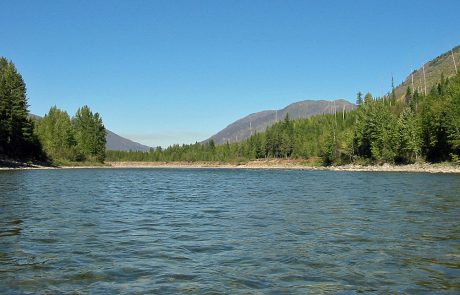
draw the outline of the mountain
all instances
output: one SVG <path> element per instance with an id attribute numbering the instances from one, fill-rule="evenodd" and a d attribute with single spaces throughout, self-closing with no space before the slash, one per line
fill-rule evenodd
<path id="1" fill-rule="evenodd" d="M 332 113 L 334 109 L 334 102 L 322 100 L 306 100 L 294 103 L 281 110 L 268 110 L 251 114 L 243 118 L 236 121 L 208 139 L 205 142 L 213 139 L 216 144 L 238 142 L 247 138 L 254 132 L 261 132 L 265 131 L 267 127 L 271 125 L 277 120 L 282 120 L 288 112 L 291 119 L 307 118 L 317 114 L 328 113 Z M 395 96 L 399 99 L 404 99 L 408 87 L 418 90 L 421 94 L 425 92 L 425 83 L 427 92 L 440 81 L 443 74 L 445 78 L 454 76 L 456 73 L 455 64 L 460 72 L 460 45 L 444 53 L 423 65 L 422 67 L 412 72 L 405 80 L 405 81 L 395 88 Z M 344 108 L 349 111 L 357 107 L 355 105 L 344 100 L 335 100 L 335 109 L 340 113 Z"/>
<path id="2" fill-rule="evenodd" d="M 106 149 L 109 150 L 113 150 L 130 151 L 128 150 L 137 151 L 147 151 L 151 148 L 148 146 L 146 146 L 128 139 L 120 136 L 111 131 L 107 129 L 106 142 Z"/>
<path id="3" fill-rule="evenodd" d="M 455 65 L 457 66 L 457 70 L 460 70 L 460 46 L 456 46 L 455 48 L 446 52 L 426 63 L 420 68 L 412 72 L 405 80 L 402 84 L 395 88 L 395 96 L 399 99 L 404 99 L 408 86 L 412 87 L 412 90 L 416 89 L 420 93 L 424 93 L 425 89 L 425 85 L 424 81 L 426 80 L 426 90 L 427 92 L 441 80 L 441 75 L 443 74 L 445 78 L 454 76 L 456 73 Z M 425 78 L 424 80 L 423 70 L 425 73 Z M 455 58 L 455 64 L 453 63 Z"/>
<path id="4" fill-rule="evenodd" d="M 106 130 L 106 149 L 108 150 L 133 151 L 147 151 L 151 148 L 149 147 L 120 136 L 117 134 L 107 129 Z M 39 120 L 43 117 L 33 114 L 29 114 L 30 117 L 36 120 Z"/>
<path id="5" fill-rule="evenodd" d="M 205 141 L 213 140 L 217 144 L 238 142 L 247 138 L 255 132 L 264 132 L 268 126 L 272 125 L 277 121 L 283 120 L 288 113 L 291 119 L 307 118 L 314 115 L 326 113 L 334 113 L 334 109 L 338 112 L 353 110 L 357 106 L 343 99 L 333 101 L 319 100 L 307 100 L 301 101 L 291 104 L 280 110 L 267 110 L 251 114 L 232 123 L 222 130 Z"/>

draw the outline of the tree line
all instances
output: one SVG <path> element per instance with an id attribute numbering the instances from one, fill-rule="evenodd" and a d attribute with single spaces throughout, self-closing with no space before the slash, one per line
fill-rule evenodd
<path id="1" fill-rule="evenodd" d="M 106 133 L 100 114 L 92 112 L 88 106 L 80 107 L 74 117 L 70 119 L 69 114 L 53 106 L 44 118 L 31 117 L 28 108 L 25 82 L 13 63 L 0 56 L 0 158 L 6 158 L 24 161 L 36 161 L 57 163 L 82 161 L 103 162 L 105 158 Z"/>
<path id="2" fill-rule="evenodd" d="M 212 141 L 187 145 L 173 145 L 166 148 L 156 147 L 147 152 L 105 151 L 106 133 L 101 117 L 86 106 L 79 108 L 73 117 L 53 106 L 43 118 L 31 118 L 28 108 L 25 83 L 13 63 L 0 57 L 0 159 L 6 157 L 28 161 L 49 161 L 57 163 L 81 161 L 102 162 L 106 159 L 110 161 L 205 161 L 234 162 L 258 159 L 283 158 L 288 159 L 319 159 L 323 165 L 354 163 L 377 164 L 382 163 L 414 163 L 420 161 L 436 162 L 445 161 L 459 162 L 460 152 L 460 73 L 449 79 L 441 78 L 439 83 L 426 94 L 414 91 L 409 87 L 403 99 L 396 99 L 393 88 L 391 92 L 381 98 L 374 98 L 371 93 L 357 95 L 358 109 L 344 113 L 316 115 L 307 119 L 290 120 L 288 116 L 283 120 L 267 128 L 265 132 L 255 134 L 242 142 L 217 145 Z"/>
<path id="3" fill-rule="evenodd" d="M 374 98 L 370 92 L 363 96 L 360 91 L 357 95 L 358 108 L 352 111 L 318 115 L 306 119 L 290 120 L 288 116 L 283 120 L 269 127 L 262 133 L 257 133 L 242 142 L 229 144 L 215 145 L 213 141 L 188 145 L 173 145 L 165 149 L 158 147 L 146 152 L 107 151 L 107 160 L 112 161 L 214 161 L 229 162 L 276 158 L 303 159 L 319 159 L 323 165 L 338 165 L 350 163 L 375 164 L 387 163 L 398 164 L 406 164 L 425 161 L 431 162 L 450 161 L 458 162 L 460 154 L 460 73 L 450 79 L 441 78 L 438 84 L 426 95 L 413 90 L 409 87 L 403 99 L 396 99 L 394 89 L 384 97 Z"/>
<path id="4" fill-rule="evenodd" d="M 38 159 L 43 159 L 44 157 L 39 140 L 34 132 L 34 126 L 33 122 L 29 116 L 26 94 L 26 86 L 21 76 L 18 72 L 14 64 L 4 58 L 0 58 L 0 155 L 29 160 Z"/>
<path id="5" fill-rule="evenodd" d="M 84 106 L 78 109 L 74 117 L 70 118 L 67 112 L 61 110 L 54 105 L 44 117 L 36 122 L 35 131 L 47 155 L 55 161 L 64 161 L 77 162 L 81 161 L 98 162 L 104 162 L 105 156 L 106 132 L 101 118 L 98 113 L 93 113 L 88 106 Z"/>

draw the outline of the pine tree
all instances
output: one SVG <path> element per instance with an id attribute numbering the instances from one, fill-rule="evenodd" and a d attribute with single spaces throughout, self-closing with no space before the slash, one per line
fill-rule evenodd
<path id="1" fill-rule="evenodd" d="M 364 108 L 359 109 L 357 121 L 355 125 L 354 145 L 356 149 L 356 153 L 360 156 L 371 159 L 375 161 L 393 162 L 396 156 L 397 138 L 396 121 L 393 114 L 390 112 L 389 108 L 385 106 L 381 100 L 372 102 L 369 98 Z"/>
<path id="2" fill-rule="evenodd" d="M 88 106 L 80 107 L 72 121 L 74 125 L 78 151 L 82 153 L 87 160 L 103 162 L 105 158 L 105 154 L 106 132 L 100 116 L 98 113 L 93 114 Z"/>
<path id="3" fill-rule="evenodd" d="M 406 107 L 400 115 L 398 120 L 399 140 L 397 158 L 398 162 L 407 163 L 412 163 L 418 160 L 420 156 L 421 148 L 421 131 L 415 113 L 411 107 Z"/>
<path id="4" fill-rule="evenodd" d="M 405 104 L 410 106 L 412 104 L 413 96 L 412 88 L 409 85 L 406 89 L 406 92 L 404 97 L 405 103 Z"/>
<path id="5" fill-rule="evenodd" d="M 289 118 L 289 114 L 287 112 L 284 120 L 281 126 L 281 135 L 279 139 L 279 156 L 287 158 L 288 157 L 292 154 L 293 148 L 293 135 L 294 135 L 292 122 Z"/>
<path id="6" fill-rule="evenodd" d="M 460 74 L 458 74 L 450 80 L 445 82 L 446 87 L 445 91 L 446 99 L 448 103 L 447 115 L 449 119 L 448 132 L 448 140 L 451 149 L 449 154 L 450 158 L 454 161 L 459 162 L 460 158 Z"/>
<path id="7" fill-rule="evenodd" d="M 394 104 L 396 100 L 396 97 L 394 83 L 394 79 L 392 75 L 391 82 L 391 89 L 392 87 L 391 93 L 391 97 L 390 104 Z"/>
<path id="8" fill-rule="evenodd" d="M 0 154 L 5 154 L 12 157 L 23 159 L 42 158 L 41 148 L 39 143 L 33 132 L 33 123 L 29 117 L 28 107 L 26 93 L 26 86 L 21 76 L 17 71 L 13 63 L 4 58 L 0 58 Z"/>
<path id="9" fill-rule="evenodd" d="M 367 104 L 371 103 L 373 101 L 373 97 L 371 93 L 369 92 L 365 95 L 364 99 L 364 103 Z"/>
<path id="10" fill-rule="evenodd" d="M 363 101 L 363 97 L 361 96 L 364 95 L 360 92 L 357 93 L 356 104 L 359 105 L 357 106 L 362 105 Z"/>
<path id="11" fill-rule="evenodd" d="M 39 138 L 46 153 L 54 160 L 63 160 L 76 161 L 82 158 L 77 152 L 76 147 L 76 143 L 74 129 L 68 114 L 54 106 L 49 111 L 36 125 L 35 131 Z"/>

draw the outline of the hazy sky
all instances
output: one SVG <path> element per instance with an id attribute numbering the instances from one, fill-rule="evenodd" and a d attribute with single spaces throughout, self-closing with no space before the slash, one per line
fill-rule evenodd
<path id="1" fill-rule="evenodd" d="M 4 1 L 0 2 L 0 55 L 12 60 L 26 80 L 31 113 L 44 115 L 53 104 L 73 114 L 79 106 L 86 104 L 101 114 L 107 128 L 121 135 L 151 146 L 202 141 L 235 120 L 255 111 L 281 108 L 293 102 L 306 99 L 331 99 L 344 98 L 354 102 L 357 91 L 381 95 L 390 89 L 392 74 L 398 84 L 415 68 L 460 43 L 459 1 L 270 1 L 191 1 Z"/>

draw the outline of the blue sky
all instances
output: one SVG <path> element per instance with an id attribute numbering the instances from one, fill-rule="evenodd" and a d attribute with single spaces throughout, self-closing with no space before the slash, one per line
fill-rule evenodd
<path id="1" fill-rule="evenodd" d="M 31 112 L 43 116 L 54 104 L 72 114 L 85 103 L 101 114 L 107 128 L 121 135 L 151 146 L 201 141 L 247 114 L 267 109 L 281 108 L 293 102 L 306 99 L 331 99 L 344 98 L 354 102 L 357 91 L 381 95 L 390 89 L 392 74 L 398 84 L 415 68 L 460 43 L 459 1 L 357 1 L 190 1 L 0 1 L 0 55 L 12 60 L 26 81 Z"/>

